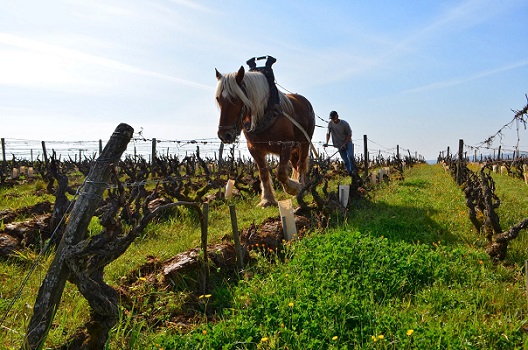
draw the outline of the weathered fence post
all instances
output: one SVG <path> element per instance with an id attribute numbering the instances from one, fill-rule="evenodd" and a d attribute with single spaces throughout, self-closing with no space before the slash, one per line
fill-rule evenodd
<path id="1" fill-rule="evenodd" d="M 103 149 L 102 145 L 102 141 L 103 140 L 99 139 L 99 155 L 101 155 Z"/>
<path id="2" fill-rule="evenodd" d="M 240 242 L 238 228 L 236 213 L 235 207 L 232 203 L 229 207 L 232 226 L 233 235 L 234 239 L 237 261 L 238 271 L 240 272 L 243 268 L 243 260 Z"/>
<path id="3" fill-rule="evenodd" d="M 526 260 L 525 261 L 525 293 L 527 296 L 527 303 L 528 301 L 528 259 Z"/>
<path id="4" fill-rule="evenodd" d="M 218 165 L 219 173 L 221 172 L 223 163 L 223 157 L 224 143 L 221 142 L 220 144 L 219 151 Z"/>
<path id="5" fill-rule="evenodd" d="M 364 146 L 364 171 L 363 180 L 365 181 L 368 176 L 369 170 L 368 148 L 367 141 L 367 135 L 365 135 L 363 136 Z"/>
<path id="6" fill-rule="evenodd" d="M 42 144 L 43 154 L 44 159 L 46 166 L 48 163 L 48 159 L 46 149 L 45 141 L 42 141 L 41 144 Z"/>
<path id="7" fill-rule="evenodd" d="M 5 146 L 5 139 L 3 138 L 1 138 L 2 155 L 2 159 L 3 163 L 6 163 L 6 159 Z"/>
<path id="8" fill-rule="evenodd" d="M 456 181 L 458 185 L 461 185 L 462 183 L 463 178 L 462 174 L 463 162 L 463 155 L 464 143 L 463 139 L 459 139 L 459 144 L 458 159 L 456 173 Z"/>
<path id="9" fill-rule="evenodd" d="M 151 166 L 152 164 L 151 171 L 151 177 L 154 178 L 155 178 L 156 174 L 157 156 L 157 149 L 156 151 L 157 143 L 156 138 L 153 138 L 152 140 L 151 151 Z"/>
<path id="10" fill-rule="evenodd" d="M 154 165 L 156 161 L 157 153 L 157 142 L 156 138 L 154 138 L 152 139 L 151 154 L 152 164 Z"/>
<path id="11" fill-rule="evenodd" d="M 209 203 L 204 203 L 202 211 L 203 218 L 201 221 L 201 242 L 203 255 L 202 266 L 203 285 L 202 286 L 202 294 L 206 294 L 209 288 L 209 279 L 208 252 L 207 246 L 208 238 L 208 225 L 209 207 Z"/>
<path id="12" fill-rule="evenodd" d="M 84 185 L 74 206 L 64 233 L 53 260 L 45 278 L 40 287 L 35 304 L 33 315 L 29 324 L 23 349 L 38 349 L 42 347 L 52 323 L 54 315 L 59 305 L 69 272 L 65 262 L 65 252 L 69 247 L 78 243 L 85 238 L 87 228 L 106 188 L 112 172 L 112 168 L 116 166 L 121 156 L 125 150 L 133 134 L 133 128 L 123 123 L 118 125 L 100 156 L 93 164 Z"/>
<path id="13" fill-rule="evenodd" d="M 5 173 L 6 175 L 7 164 L 5 152 L 5 139 L 3 138 L 1 138 L 2 156 L 2 167 L 0 173 L 2 181 L 3 181 L 3 177 Z"/>

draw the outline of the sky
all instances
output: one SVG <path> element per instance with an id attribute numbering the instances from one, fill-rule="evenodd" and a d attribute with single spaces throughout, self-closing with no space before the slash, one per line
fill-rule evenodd
<path id="1" fill-rule="evenodd" d="M 527 104 L 528 84 L 528 4 L 527 0 L 371 1 L 300 1 L 278 0 L 261 1 L 119 0 L 3 0 L 0 6 L 0 137 L 11 139 L 44 140 L 107 140 L 120 122 L 128 123 L 145 137 L 163 140 L 216 139 L 219 111 L 214 96 L 217 82 L 215 68 L 224 73 L 237 71 L 250 57 L 270 55 L 278 59 L 273 67 L 279 90 L 301 94 L 310 100 L 318 117 L 313 141 L 318 147 L 324 142 L 329 111 L 334 110 L 351 125 L 356 152 L 362 152 L 363 135 L 367 135 L 370 148 L 392 153 L 396 146 L 432 160 L 449 147 L 457 150 L 459 140 L 476 147 L 512 120 L 515 113 Z M 528 132 L 521 124 L 519 137 L 514 123 L 492 146 L 513 149 L 519 141 L 520 150 L 528 151 Z"/>

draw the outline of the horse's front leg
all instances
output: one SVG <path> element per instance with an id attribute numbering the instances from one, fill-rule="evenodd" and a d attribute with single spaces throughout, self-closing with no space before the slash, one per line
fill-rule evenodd
<path id="1" fill-rule="evenodd" d="M 302 188 L 301 184 L 297 181 L 293 180 L 289 177 L 289 164 L 292 151 L 292 146 L 288 145 L 283 145 L 281 149 L 279 164 L 277 175 L 279 180 L 283 186 L 285 192 L 291 195 L 297 195 Z"/>
<path id="2" fill-rule="evenodd" d="M 250 152 L 251 153 L 257 165 L 259 170 L 259 174 L 261 182 L 261 190 L 262 188 L 261 200 L 258 206 L 263 207 L 272 206 L 277 205 L 273 192 L 269 169 L 266 162 L 265 155 L 258 152 Z"/>

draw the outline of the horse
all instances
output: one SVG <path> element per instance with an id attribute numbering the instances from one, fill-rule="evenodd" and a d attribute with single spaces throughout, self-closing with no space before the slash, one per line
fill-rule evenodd
<path id="1" fill-rule="evenodd" d="M 296 196 L 306 183 L 306 175 L 308 168 L 308 159 L 311 142 L 315 127 L 315 114 L 311 104 L 304 96 L 297 94 L 286 94 L 279 91 L 279 105 L 274 109 L 272 117 L 267 109 L 270 92 L 270 86 L 264 74 L 257 71 L 245 71 L 243 66 L 236 72 L 223 75 L 215 68 L 218 84 L 216 90 L 216 101 L 220 109 L 220 116 L 217 136 L 225 144 L 234 143 L 243 130 L 247 143 L 247 147 L 258 167 L 262 191 L 259 206 L 264 207 L 277 204 L 273 192 L 269 169 L 266 162 L 266 155 L 271 154 L 279 155 L 279 165 L 277 171 L 277 177 L 286 193 Z M 292 169 L 292 177 L 289 176 L 290 165 Z"/>

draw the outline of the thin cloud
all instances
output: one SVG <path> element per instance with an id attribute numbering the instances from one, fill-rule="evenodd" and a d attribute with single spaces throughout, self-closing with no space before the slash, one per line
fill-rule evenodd
<path id="1" fill-rule="evenodd" d="M 180 5 L 193 9 L 206 12 L 210 12 L 210 9 L 195 3 L 191 1 L 183 0 L 170 0 L 170 2 L 175 4 Z"/>
<path id="2" fill-rule="evenodd" d="M 164 80 L 191 87 L 202 89 L 211 90 L 211 86 L 198 83 L 179 78 L 169 75 L 140 68 L 117 61 L 94 55 L 85 53 L 79 51 L 57 46 L 18 36 L 0 32 L 0 43 L 24 49 L 56 56 L 63 58 L 104 67 L 120 71 L 147 77 Z"/>
<path id="3" fill-rule="evenodd" d="M 391 66 L 389 63 L 400 57 L 415 53 L 420 50 L 421 43 L 428 43 L 436 36 L 444 36 L 451 32 L 460 30 L 462 28 L 473 26 L 486 21 L 511 7 L 515 6 L 519 2 L 515 0 L 503 2 L 476 0 L 468 0 L 461 2 L 455 6 L 446 9 L 424 26 L 420 28 L 400 41 L 384 40 L 380 40 L 386 47 L 379 56 L 368 57 L 354 66 L 349 68 L 343 72 L 343 77 L 363 73 L 381 67 Z M 458 85 L 458 83 L 453 82 L 446 86 Z"/>
<path id="4" fill-rule="evenodd" d="M 448 88 L 465 84 L 465 83 L 508 71 L 520 68 L 528 65 L 528 60 L 526 60 L 502 67 L 478 73 L 469 77 L 465 77 L 443 81 L 433 83 L 407 90 L 403 91 L 403 93 L 415 93 L 434 90 Z"/>

